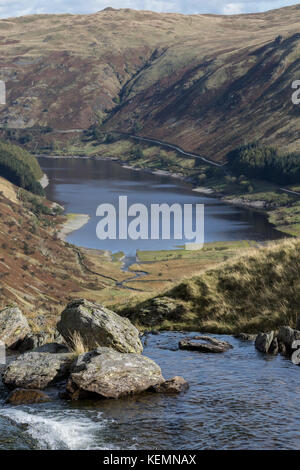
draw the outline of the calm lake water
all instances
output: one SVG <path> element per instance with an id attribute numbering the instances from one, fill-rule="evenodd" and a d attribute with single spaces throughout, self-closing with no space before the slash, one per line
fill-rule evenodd
<path id="1" fill-rule="evenodd" d="M 40 164 L 49 178 L 50 183 L 46 190 L 48 199 L 64 204 L 67 212 L 89 214 L 91 218 L 85 226 L 68 236 L 67 241 L 76 245 L 85 247 L 109 250 L 113 252 L 122 251 L 127 255 L 134 255 L 137 249 L 144 250 L 157 250 L 174 248 L 185 243 L 187 239 L 177 240 L 99 240 L 96 235 L 96 227 L 101 218 L 95 215 L 98 204 L 111 203 L 115 205 L 118 214 L 118 202 L 119 196 L 128 196 L 128 205 L 135 203 L 145 204 L 150 210 L 151 203 L 205 204 L 205 242 L 248 239 L 253 240 L 264 240 L 278 238 L 278 234 L 266 220 L 264 215 L 248 210 L 236 208 L 225 204 L 214 198 L 202 196 L 192 191 L 192 186 L 172 177 L 156 175 L 150 173 L 128 169 L 115 162 L 102 160 L 80 159 L 62 159 L 40 158 Z M 195 212 L 192 219 L 195 224 Z"/>
<path id="2" fill-rule="evenodd" d="M 59 401 L 41 405 L 12 407 L 3 405 L 0 409 L 0 449 L 190 449 L 300 449 L 300 395 L 299 368 L 280 356 L 265 356 L 255 350 L 253 343 L 243 342 L 231 337 L 219 336 L 232 344 L 235 348 L 223 354 L 202 354 L 197 352 L 174 350 L 182 337 L 194 334 L 172 333 L 148 336 L 148 344 L 143 352 L 161 366 L 165 378 L 182 374 L 190 383 L 190 390 L 177 396 L 163 396 L 152 394 L 144 394 L 134 398 L 75 403 Z"/>

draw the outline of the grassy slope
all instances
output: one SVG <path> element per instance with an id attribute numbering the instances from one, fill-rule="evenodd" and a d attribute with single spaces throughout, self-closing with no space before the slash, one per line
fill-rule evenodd
<path id="1" fill-rule="evenodd" d="M 128 316 L 144 328 L 180 328 L 222 333 L 255 332 L 275 329 L 282 325 L 288 325 L 295 326 L 300 307 L 300 240 L 287 240 L 257 249 L 253 249 L 238 259 L 224 264 L 199 276 L 193 277 L 184 281 L 157 297 L 122 311 Z"/>

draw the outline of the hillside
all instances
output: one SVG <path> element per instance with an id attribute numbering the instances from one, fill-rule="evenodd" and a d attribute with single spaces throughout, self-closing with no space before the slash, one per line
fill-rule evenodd
<path id="1" fill-rule="evenodd" d="M 300 76 L 300 52 L 300 5 L 259 14 L 228 16 L 164 14 L 142 11 L 106 9 L 93 15 L 40 15 L 0 20 L 0 78 L 7 82 L 7 106 L 0 109 L 0 124 L 6 128 L 49 127 L 57 130 L 70 129 L 85 129 L 99 120 L 105 129 L 115 129 L 133 132 L 162 139 L 217 160 L 222 159 L 228 151 L 244 143 L 259 140 L 287 151 L 297 151 L 300 147 L 299 132 L 300 108 L 291 103 L 291 83 Z"/>
<path id="2" fill-rule="evenodd" d="M 89 254 L 88 250 L 81 250 L 63 242 L 58 237 L 58 231 L 65 218 L 59 214 L 59 208 L 53 203 L 19 188 L 0 177 L 0 309 L 10 304 L 17 304 L 30 320 L 34 329 L 50 327 L 56 323 L 58 314 L 66 303 L 71 299 L 82 296 L 91 300 L 99 300 L 105 288 L 110 289 L 114 282 L 104 276 L 109 274 L 113 276 L 115 271 L 119 272 L 119 266 L 107 260 L 105 265 L 99 251 L 98 255 L 99 263 L 102 267 L 103 277 L 94 275 L 90 270 L 98 268 L 94 264 L 95 253 Z"/>
<path id="3" fill-rule="evenodd" d="M 7 142 L 0 141 L 0 174 L 8 180 L 20 187 L 39 195 L 45 194 L 39 180 L 43 177 L 43 173 L 35 156 L 32 155 L 24 149 L 19 146 L 13 145 Z"/>
<path id="4" fill-rule="evenodd" d="M 186 329 L 219 333 L 233 334 L 243 332 L 254 333 L 276 329 L 283 325 L 294 327 L 299 314 L 300 304 L 299 288 L 300 284 L 300 240 L 285 240 L 268 246 L 250 250 L 239 258 L 199 275 L 183 281 L 171 289 L 156 297 L 133 307 L 123 309 L 123 313 L 143 328 L 175 329 Z"/>

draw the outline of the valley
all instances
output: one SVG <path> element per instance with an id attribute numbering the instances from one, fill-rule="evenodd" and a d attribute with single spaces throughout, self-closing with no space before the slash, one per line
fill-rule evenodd
<path id="1" fill-rule="evenodd" d="M 39 14 L 0 19 L 0 79 L 6 83 L 6 103 L 0 106 L 0 450 L 49 450 L 232 449 L 299 449 L 299 370 L 293 353 L 300 338 L 300 107 L 295 99 L 295 81 L 300 75 L 300 4 L 263 13 L 227 15 L 181 14 L 108 8 L 92 14 Z M 203 220 L 204 248 L 185 250 L 190 234 Z M 183 218 L 168 214 L 169 231 L 163 213 L 151 218 L 152 205 L 176 206 Z M 112 237 L 98 221 L 111 210 Z M 142 216 L 128 237 L 129 220 L 142 212 Z M 186 207 L 204 205 L 204 220 L 198 215 Z M 154 218 L 157 230 L 151 230 Z"/>

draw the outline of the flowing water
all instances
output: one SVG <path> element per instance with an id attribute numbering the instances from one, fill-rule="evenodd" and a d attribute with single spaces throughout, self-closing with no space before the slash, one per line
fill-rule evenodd
<path id="1" fill-rule="evenodd" d="M 186 336 L 193 336 L 193 334 L 166 332 L 159 335 L 148 335 L 144 352 L 161 366 L 165 379 L 180 374 L 189 381 L 191 387 L 188 391 L 177 396 L 169 396 L 146 393 L 133 398 L 117 400 L 103 400 L 96 402 L 70 402 L 56 401 L 47 404 L 15 407 L 7 406 L 0 408 L 0 449 L 174 449 L 300 449 L 300 368 L 280 356 L 265 356 L 256 351 L 252 342 L 243 342 L 231 337 L 219 336 L 232 344 L 235 348 L 223 354 L 203 354 L 196 352 L 177 350 L 178 341 Z"/>

